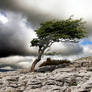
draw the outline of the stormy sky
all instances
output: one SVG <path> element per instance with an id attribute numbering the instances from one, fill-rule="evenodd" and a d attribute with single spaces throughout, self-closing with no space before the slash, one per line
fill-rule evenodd
<path id="1" fill-rule="evenodd" d="M 81 40 L 79 43 L 74 44 L 56 43 L 51 46 L 49 53 L 58 53 L 62 55 L 62 56 L 77 55 L 88 56 L 92 54 L 92 15 L 92 10 L 91 12 L 92 4 L 91 6 L 92 2 L 91 0 L 0 0 L 0 56 L 4 56 L 17 54 L 20 55 L 33 55 L 37 53 L 37 48 L 33 47 L 30 48 L 30 41 L 37 36 L 34 30 L 35 29 L 40 25 L 40 23 L 48 20 L 55 19 L 65 19 L 72 15 L 74 15 L 74 18 L 83 18 L 84 21 L 87 21 L 87 28 L 89 35 L 89 37 Z"/>

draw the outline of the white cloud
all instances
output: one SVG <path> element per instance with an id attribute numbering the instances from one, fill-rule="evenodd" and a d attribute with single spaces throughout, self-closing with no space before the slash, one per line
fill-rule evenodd
<path id="1" fill-rule="evenodd" d="M 49 19 L 53 17 L 60 18 L 64 17 L 68 17 L 73 14 L 76 17 L 80 18 L 81 17 L 86 19 L 84 20 L 87 20 L 92 21 L 91 19 L 92 13 L 91 11 L 92 5 L 91 6 L 92 1 L 90 0 L 6 0 L 8 1 L 4 0 L 1 0 L 0 3 L 0 7 L 3 8 L 17 11 L 22 12 L 30 17 L 30 20 L 34 21 L 32 22 L 37 21 L 35 22 L 42 20 L 40 21 L 44 20 Z"/>
<path id="2" fill-rule="evenodd" d="M 83 54 L 86 56 L 91 56 L 92 54 L 92 45 L 86 45 L 84 46 L 83 47 Z"/>
<path id="3" fill-rule="evenodd" d="M 8 14 L 9 21 L 12 21 L 10 22 L 9 22 L 8 26 L 4 27 L 5 26 L 4 24 L 3 29 L 5 28 L 11 30 L 23 30 L 21 31 L 16 31 L 16 33 L 14 33 L 12 37 L 16 37 L 17 34 L 17 36 L 16 40 L 13 41 L 20 43 L 18 44 L 23 44 L 21 45 L 18 46 L 21 47 L 25 48 L 24 47 L 26 46 L 23 47 L 23 45 L 24 44 L 27 45 L 25 44 L 31 40 L 28 39 L 31 39 L 29 35 L 30 33 L 31 35 L 31 32 L 33 32 L 32 34 L 34 34 L 34 32 L 32 31 L 30 32 L 28 32 L 28 30 L 34 30 L 32 29 L 27 27 L 23 21 L 27 19 L 21 17 L 21 15 L 17 15 L 17 13 L 15 11 L 21 12 L 25 15 L 27 15 L 30 21 L 35 25 L 36 24 L 40 24 L 38 23 L 44 21 L 42 20 L 47 20 L 53 18 L 53 17 L 60 18 L 65 17 L 69 16 L 68 17 L 72 14 L 76 17 L 80 18 L 81 17 L 85 18 L 89 23 L 89 19 L 91 22 L 91 14 L 92 16 L 91 7 L 91 3 L 92 1 L 86 0 L 57 0 L 59 1 L 55 0 L 42 0 L 44 1 L 40 0 L 6 0 L 8 1 L 2 0 L 4 1 L 0 1 L 1 2 L 0 5 L 2 9 L 6 8 L 14 11 L 15 13 L 13 14 L 8 13 L 9 15 Z M 71 46 L 63 47 L 65 46 L 60 45 L 61 46 L 62 46 L 58 51 L 57 49 L 55 48 L 59 46 L 59 45 L 54 45 L 54 50 L 52 50 L 53 52 L 57 51 L 58 52 L 67 53 L 67 48 L 72 48 L 68 50 L 68 54 L 70 52 L 76 52 L 79 48 L 79 51 L 81 47 L 82 46 L 78 45 L 73 48 Z M 11 46 L 15 46 L 12 40 L 11 42 L 9 43 L 13 45 Z M 34 49 L 31 49 L 32 52 L 34 52 Z M 23 31 L 27 30 L 26 33 Z M 22 43 L 20 42 L 23 41 L 24 43 Z M 36 48 L 35 51 L 36 53 Z M 21 33 L 21 37 L 20 35 Z M 25 33 L 25 37 L 24 35 Z"/>
<path id="4" fill-rule="evenodd" d="M 3 52 L 7 53 L 7 52 L 24 54 L 27 53 L 27 54 L 30 53 L 30 48 L 29 50 L 30 46 L 29 45 L 31 40 L 35 37 L 36 37 L 36 35 L 32 28 L 25 23 L 27 23 L 27 19 L 20 14 L 15 13 L 13 12 L 7 11 L 7 15 L 8 23 L 0 25 L 0 44 L 1 42 L 0 47 L 0 51 L 1 51 L 0 53 L 5 53 Z"/>
<path id="5" fill-rule="evenodd" d="M 51 50 L 47 52 L 50 53 L 51 53 L 51 52 L 56 54 L 60 54 L 62 56 L 69 56 L 74 55 L 81 54 L 83 50 L 81 46 L 80 47 L 79 43 L 67 43 L 69 42 L 65 43 L 57 42 L 55 43 L 51 46 L 49 50 Z"/>
<path id="6" fill-rule="evenodd" d="M 28 24 L 27 19 L 20 14 L 8 11 L 6 13 L 8 21 L 8 23 L 1 25 L 0 26 L 0 42 L 3 44 L 0 44 L 0 47 L 1 53 L 5 51 L 6 49 L 6 52 L 9 50 L 14 53 L 17 52 L 15 53 L 26 54 L 37 54 L 37 48 L 35 47 L 30 47 L 30 41 L 37 36 L 36 35 L 36 34 L 30 26 L 32 26 Z M 73 44 L 67 44 L 67 45 L 60 43 L 55 43 L 55 45 L 54 43 L 50 49 L 51 54 L 53 52 L 57 53 L 55 54 L 59 54 L 59 53 L 63 55 L 71 55 L 75 54 L 80 53 L 82 52 L 82 48 L 78 45 L 80 44 L 73 45 L 75 44 L 71 45 Z M 10 53 L 9 51 L 8 53 Z"/>
<path id="7" fill-rule="evenodd" d="M 1 14 L 0 15 L 0 22 L 4 24 L 8 22 L 8 19 L 4 16 Z"/>

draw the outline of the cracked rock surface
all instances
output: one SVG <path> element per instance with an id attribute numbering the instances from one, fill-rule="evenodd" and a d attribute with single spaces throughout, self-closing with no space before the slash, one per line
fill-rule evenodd
<path id="1" fill-rule="evenodd" d="M 20 70 L 14 71 L 4 72 L 0 72 L 0 92 L 92 92 L 92 64 L 91 66 L 92 59 L 87 59 L 83 60 L 79 60 L 74 63 L 74 62 L 69 66 L 63 67 L 63 69 L 61 65 L 61 68 L 59 64 L 59 68 L 54 68 L 53 71 L 47 71 L 46 67 L 47 68 L 52 68 L 53 66 L 54 65 L 50 66 L 45 66 L 41 68 L 40 68 L 35 72 L 21 72 Z M 42 70 L 44 71 L 41 71 Z"/>

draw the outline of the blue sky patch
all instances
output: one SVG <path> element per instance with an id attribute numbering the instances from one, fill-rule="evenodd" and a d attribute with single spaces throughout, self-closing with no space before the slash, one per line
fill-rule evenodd
<path id="1" fill-rule="evenodd" d="M 91 41 L 87 39 L 84 40 L 80 43 L 83 45 L 92 45 L 92 41 Z"/>

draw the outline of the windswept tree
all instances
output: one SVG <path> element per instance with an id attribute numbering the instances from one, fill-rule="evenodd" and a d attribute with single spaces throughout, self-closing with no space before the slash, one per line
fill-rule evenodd
<path id="1" fill-rule="evenodd" d="M 48 21 L 44 23 L 43 22 L 37 30 L 35 30 L 37 34 L 37 37 L 39 38 L 34 38 L 31 42 L 31 46 L 35 46 L 39 47 L 38 52 L 38 56 L 37 58 L 33 63 L 31 67 L 31 71 L 33 72 L 35 68 L 35 65 L 40 61 L 42 56 L 47 49 L 49 47 L 55 42 L 63 42 L 61 41 L 66 42 L 66 41 L 70 42 L 78 42 L 78 40 L 76 41 L 76 39 L 81 39 L 82 38 L 88 36 L 86 35 L 87 33 L 85 26 L 85 22 L 83 21 L 81 20 L 83 19 L 72 19 L 71 17 L 65 20 L 56 20 Z"/>

